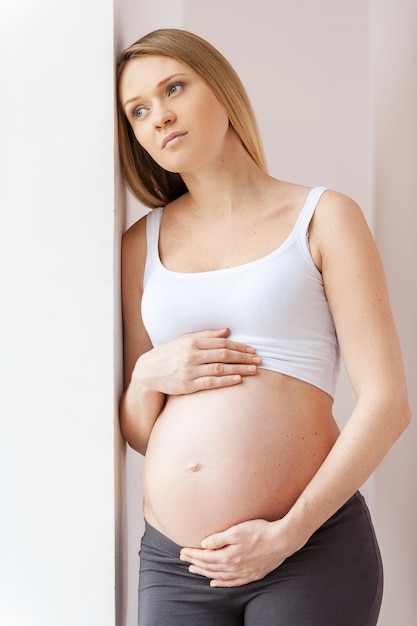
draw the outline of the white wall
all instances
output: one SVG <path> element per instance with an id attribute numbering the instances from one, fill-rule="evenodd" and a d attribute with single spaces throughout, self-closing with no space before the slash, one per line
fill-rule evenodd
<path id="1" fill-rule="evenodd" d="M 0 7 L 1 83 L 0 146 L 0 415 L 0 623 L 5 626 L 105 626 L 114 624 L 114 471 L 113 258 L 114 222 L 113 3 L 109 0 L 75 0 L 63 3 L 52 0 L 2 0 Z"/>

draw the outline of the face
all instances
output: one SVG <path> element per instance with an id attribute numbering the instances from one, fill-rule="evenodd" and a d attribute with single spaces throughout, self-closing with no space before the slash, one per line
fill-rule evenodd
<path id="1" fill-rule="evenodd" d="M 206 84 L 189 66 L 169 57 L 147 55 L 130 60 L 124 68 L 120 81 L 120 101 L 137 140 L 160 166 L 170 172 L 188 173 L 217 162 L 221 159 L 226 146 L 229 129 L 229 122 L 226 110 L 220 103 Z"/>

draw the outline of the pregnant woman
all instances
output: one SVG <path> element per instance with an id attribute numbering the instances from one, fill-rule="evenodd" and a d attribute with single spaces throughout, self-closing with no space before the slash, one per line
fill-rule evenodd
<path id="1" fill-rule="evenodd" d="M 123 235 L 122 276 L 125 390 L 121 402 L 121 429 L 128 443 L 145 456 L 143 477 L 145 532 L 141 542 L 139 589 L 139 625 L 144 626 L 279 626 L 375 626 L 382 597 L 382 572 L 380 556 L 368 510 L 358 490 L 375 469 L 410 420 L 402 360 L 378 252 L 359 207 L 349 197 L 321 187 L 309 188 L 275 179 L 267 173 L 253 111 L 240 80 L 223 56 L 203 39 L 184 31 L 166 28 L 147 35 L 123 52 L 118 67 L 119 134 L 123 169 L 129 189 L 152 210 Z M 341 351 L 356 398 L 354 409 L 341 433 L 331 413 Z"/>

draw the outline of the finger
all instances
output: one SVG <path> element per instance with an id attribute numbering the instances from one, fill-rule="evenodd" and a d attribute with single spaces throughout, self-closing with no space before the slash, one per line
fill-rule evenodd
<path id="1" fill-rule="evenodd" d="M 217 329 L 208 329 L 201 331 L 197 331 L 196 335 L 200 334 L 204 336 L 211 337 L 228 337 L 230 334 L 230 329 L 226 327 L 227 328 Z"/>
<path id="2" fill-rule="evenodd" d="M 229 583 L 241 578 L 243 576 L 232 572 L 228 573 L 221 570 L 210 568 L 201 567 L 193 565 L 190 565 L 188 569 L 190 573 L 196 574 L 214 580 L 225 583 Z"/>
<path id="3" fill-rule="evenodd" d="M 260 365 L 262 361 L 261 357 L 251 352 L 235 350 L 228 348 L 208 348 L 198 347 L 198 354 L 195 358 L 201 363 L 210 363 L 249 364 Z"/>
<path id="4" fill-rule="evenodd" d="M 190 384 L 190 393 L 199 391 L 216 389 L 236 385 L 242 382 L 242 375 L 229 375 L 227 376 L 208 376 L 198 377 L 194 379 Z"/>
<path id="5" fill-rule="evenodd" d="M 223 339 L 227 338 L 230 334 L 230 329 L 226 328 L 221 329 L 208 329 L 191 333 L 184 335 L 194 339 L 200 340 L 209 339 L 207 340 L 218 339 Z"/>
<path id="6" fill-rule="evenodd" d="M 183 548 L 180 553 L 180 559 L 189 563 L 192 563 L 194 566 L 202 568 L 211 568 L 212 571 L 220 570 L 223 566 L 221 560 L 216 552 L 217 551 L 203 550 L 197 549 Z"/>
<path id="7" fill-rule="evenodd" d="M 236 355 L 255 355 L 256 351 L 253 347 L 241 342 L 235 342 L 231 340 L 225 339 L 219 339 L 213 340 L 203 339 L 198 342 L 198 348 L 201 350 L 217 351 L 219 354 L 223 354 L 236 353 Z"/>
<path id="8" fill-rule="evenodd" d="M 202 540 L 201 545 L 203 550 L 214 551 L 218 550 L 225 547 L 232 546 L 236 541 L 234 526 L 224 531 L 212 534 Z"/>
<path id="9" fill-rule="evenodd" d="M 236 363 L 253 364 L 260 365 L 262 361 L 261 357 L 260 357 L 253 352 L 249 351 L 249 347 L 244 351 L 227 348 L 223 348 L 212 350 L 210 352 L 211 360 L 217 361 L 225 363 Z"/>
<path id="10" fill-rule="evenodd" d="M 197 348 L 202 350 L 206 349 L 211 350 L 230 350 L 245 354 L 246 353 L 254 354 L 257 351 L 253 347 L 245 343 L 228 339 L 224 336 L 221 337 L 215 334 L 215 331 L 203 331 L 200 333 L 196 333 L 189 335 L 192 340 L 196 340 Z"/>
<path id="11" fill-rule="evenodd" d="M 239 376 L 255 375 L 258 369 L 256 365 L 252 364 L 247 365 L 239 364 L 211 363 L 209 364 L 205 364 L 200 366 L 199 376 L 212 376 L 217 377 L 238 375 Z"/>
<path id="12" fill-rule="evenodd" d="M 188 569 L 192 573 L 210 578 L 213 582 L 213 586 L 233 586 L 240 583 L 237 581 L 247 581 L 256 579 L 256 575 L 251 574 L 245 571 L 245 572 L 233 569 L 228 570 L 215 565 L 211 566 L 199 565 L 191 564 Z"/>

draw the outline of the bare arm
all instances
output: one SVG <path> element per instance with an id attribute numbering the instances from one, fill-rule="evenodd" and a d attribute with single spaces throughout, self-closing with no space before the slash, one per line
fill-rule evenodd
<path id="1" fill-rule="evenodd" d="M 271 523 L 260 520 L 249 521 L 207 538 L 203 543 L 204 550 L 185 549 L 182 553 L 183 558 L 192 564 L 191 571 L 205 575 L 212 579 L 212 586 L 235 586 L 261 578 L 278 566 L 291 554 L 303 546 L 314 532 L 326 521 L 357 491 L 376 468 L 410 421 L 410 416 L 402 358 L 390 307 L 382 265 L 375 244 L 359 208 L 352 200 L 334 192 L 325 192 L 311 226 L 310 241 L 313 258 L 322 272 L 326 293 L 334 319 L 341 349 L 356 399 L 354 410 L 335 444 L 321 467 L 284 518 Z"/>
<path id="2" fill-rule="evenodd" d="M 122 433 L 131 446 L 138 451 L 144 452 L 154 422 L 162 409 L 165 399 L 164 393 L 154 392 L 150 389 L 142 389 L 132 380 L 132 375 L 137 359 L 143 354 L 152 349 L 152 344 L 144 328 L 141 315 L 141 304 L 143 284 L 143 277 L 146 255 L 146 240 L 145 219 L 143 219 L 125 233 L 122 243 L 122 300 L 123 322 L 123 363 L 124 391 L 120 404 L 120 422 Z"/>
<path id="3" fill-rule="evenodd" d="M 391 311 L 384 273 L 378 252 L 360 209 L 352 200 L 334 192 L 326 192 L 313 224 L 311 241 L 316 241 L 317 259 L 321 267 L 327 296 L 334 319 L 342 354 L 356 398 L 355 408 L 328 457 L 287 516 L 287 523 L 298 530 L 301 546 L 311 534 L 346 502 L 374 471 L 411 419 L 400 347 Z"/>
<path id="4" fill-rule="evenodd" d="M 170 342 L 154 348 L 143 324 L 141 313 L 142 286 L 146 254 L 146 219 L 141 219 L 124 235 L 122 246 L 122 291 L 124 370 L 124 391 L 120 405 L 120 421 L 122 433 L 132 447 L 144 455 L 153 426 L 163 408 L 167 396 L 193 393 L 206 389 L 212 389 L 239 384 L 244 376 L 255 375 L 261 360 L 250 346 L 228 339 L 229 329 L 211 329 L 183 336 Z"/>

